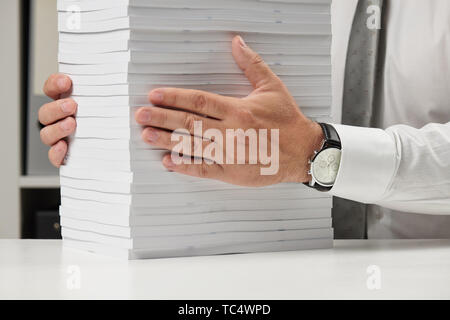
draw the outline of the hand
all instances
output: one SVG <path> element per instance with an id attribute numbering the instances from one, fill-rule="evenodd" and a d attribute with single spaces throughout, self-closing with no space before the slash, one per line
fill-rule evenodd
<path id="1" fill-rule="evenodd" d="M 48 154 L 50 162 L 56 167 L 60 167 L 64 160 L 68 148 L 67 143 L 64 139 L 73 133 L 76 127 L 76 122 L 74 116 L 77 109 L 77 103 L 72 99 L 60 99 L 61 94 L 69 92 L 72 86 L 71 79 L 67 76 L 60 74 L 54 74 L 49 77 L 46 82 L 43 89 L 45 94 L 56 101 L 43 105 L 39 111 L 39 122 L 45 126 L 41 131 L 40 135 L 42 142 L 50 147 Z"/>
<path id="2" fill-rule="evenodd" d="M 162 88 L 153 90 L 148 97 L 155 107 L 140 108 L 136 113 L 136 121 L 146 127 L 141 135 L 144 141 L 156 147 L 178 152 L 179 141 L 173 141 L 172 131 L 182 129 L 193 135 L 196 124 L 201 123 L 203 130 L 200 134 L 204 137 L 209 129 L 215 129 L 216 135 L 204 140 L 200 146 L 204 149 L 213 143 L 217 151 L 210 157 L 204 156 L 201 164 L 175 163 L 173 156 L 169 154 L 163 158 L 163 163 L 169 170 L 188 175 L 204 178 L 217 179 L 228 183 L 245 186 L 263 186 L 286 182 L 306 182 L 310 180 L 308 173 L 308 161 L 323 142 L 323 134 L 320 126 L 303 115 L 286 87 L 255 52 L 250 49 L 240 37 L 234 37 L 232 44 L 232 51 L 235 61 L 245 74 L 255 89 L 250 95 L 241 99 L 223 96 L 201 91 L 172 88 Z M 278 161 L 274 167 L 279 169 L 271 174 L 263 175 L 261 169 L 268 166 L 254 150 L 244 164 L 228 163 L 228 159 L 236 159 L 239 141 L 236 137 L 233 142 L 238 144 L 233 152 L 227 152 L 226 139 L 218 139 L 219 133 L 225 138 L 227 129 L 240 129 L 244 130 L 253 129 L 257 132 L 261 129 L 267 129 L 269 136 L 266 149 L 272 150 L 272 161 Z M 182 150 L 185 156 L 196 155 L 193 142 L 188 151 Z M 224 161 L 211 163 L 209 160 L 222 152 Z M 241 143 L 249 150 L 252 148 L 248 139 Z M 276 129 L 279 134 L 279 143 L 274 150 L 273 145 L 276 141 Z M 278 151 L 279 159 L 274 158 L 273 150 Z M 257 158 L 256 163 L 250 161 L 250 157 Z M 261 145 L 262 136 L 260 135 L 258 145 Z M 195 140 L 191 135 L 191 142 Z M 196 144 L 197 151 L 200 144 Z M 161 107 L 174 107 L 170 109 Z"/>

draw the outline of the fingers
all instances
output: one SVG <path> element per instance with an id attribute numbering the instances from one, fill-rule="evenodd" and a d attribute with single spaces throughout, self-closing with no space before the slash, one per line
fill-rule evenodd
<path id="1" fill-rule="evenodd" d="M 178 150 L 174 150 L 175 147 L 180 144 L 179 140 L 172 141 L 172 133 L 162 130 L 154 128 L 145 128 L 142 133 L 142 139 L 147 143 L 151 145 L 159 148 L 178 152 Z M 188 153 L 183 150 L 183 154 L 189 156 L 196 156 L 195 151 L 197 147 L 199 151 L 200 149 L 200 157 L 201 155 L 201 151 L 207 147 L 213 143 L 217 143 L 209 140 L 204 140 L 201 138 L 195 138 L 191 135 L 191 144 Z M 217 148 L 222 148 L 223 147 L 218 145 Z M 202 142 L 198 143 L 200 140 Z M 197 143 L 200 145 L 198 147 Z"/>
<path id="2" fill-rule="evenodd" d="M 275 75 L 267 64 L 263 61 L 261 57 L 245 44 L 244 40 L 240 36 L 236 36 L 232 42 L 232 53 L 235 60 L 238 65 L 244 72 L 247 77 L 255 89 L 261 88 L 268 85 L 275 84 L 280 82 L 279 78 Z"/>
<path id="3" fill-rule="evenodd" d="M 42 124 L 48 126 L 41 130 L 40 135 L 43 143 L 51 147 L 48 153 L 48 157 L 51 163 L 56 167 L 60 167 L 63 162 L 66 155 L 68 146 L 66 142 L 62 140 L 74 132 L 76 127 L 75 119 L 70 117 L 76 113 L 77 105 L 72 99 L 65 99 L 46 104 L 39 109 L 39 120 Z M 71 89 L 72 83 L 68 76 L 60 74 L 52 74 L 47 80 L 43 89 L 44 93 L 49 97 L 55 100 L 59 99 L 60 95 L 67 92 Z"/>
<path id="4" fill-rule="evenodd" d="M 65 157 L 67 153 L 68 147 L 66 142 L 61 140 L 51 147 L 48 153 L 48 157 L 52 165 L 58 168 L 63 164 L 64 160 Z"/>
<path id="5" fill-rule="evenodd" d="M 54 100 L 59 99 L 60 95 L 67 92 L 71 89 L 72 83 L 71 79 L 67 76 L 62 74 L 52 74 L 46 81 L 43 90 L 45 94 L 46 95 Z"/>
<path id="6" fill-rule="evenodd" d="M 224 176 L 223 171 L 223 167 L 217 164 L 213 163 L 214 164 L 209 164 L 202 160 L 202 164 L 185 164 L 183 163 L 179 164 L 175 164 L 172 160 L 171 155 L 166 155 L 163 159 L 163 164 L 168 170 L 187 175 L 202 178 L 213 179 L 218 180 L 222 180 Z"/>
<path id="7" fill-rule="evenodd" d="M 226 116 L 235 106 L 237 99 L 197 90 L 193 90 L 174 88 L 163 88 L 159 89 L 156 89 L 151 92 L 149 96 L 151 103 L 155 105 L 173 107 L 189 111 L 201 115 L 206 115 L 218 119 L 224 119 Z"/>
<path id="8" fill-rule="evenodd" d="M 148 126 L 172 130 L 183 129 L 187 129 L 192 135 L 197 128 L 205 130 L 209 128 L 221 128 L 222 125 L 220 121 L 213 119 L 208 119 L 191 113 L 157 107 L 143 107 L 136 112 L 135 116 L 137 123 L 144 126 Z"/>
<path id="9" fill-rule="evenodd" d="M 42 142 L 47 145 L 52 146 L 60 140 L 65 138 L 72 134 L 75 130 L 76 126 L 76 122 L 74 118 L 68 116 L 68 118 L 46 127 L 41 130 L 40 135 Z"/>
<path id="10" fill-rule="evenodd" d="M 62 99 L 48 103 L 42 106 L 39 111 L 39 115 L 38 115 L 40 123 L 44 125 L 48 125 L 54 123 L 59 120 L 63 119 L 69 116 L 75 115 L 77 108 L 76 102 L 72 99 Z"/>

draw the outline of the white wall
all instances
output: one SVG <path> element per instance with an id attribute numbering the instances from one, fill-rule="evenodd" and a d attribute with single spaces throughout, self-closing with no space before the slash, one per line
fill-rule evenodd
<path id="1" fill-rule="evenodd" d="M 19 148 L 20 142 L 19 120 L 20 106 L 20 1 L 16 0 L 2 0 L 0 3 L 0 44 L 1 48 L 0 59 L 0 111 L 1 109 L 0 135 L 0 238 L 16 238 L 20 237 L 19 192 L 18 180 L 20 172 Z"/>

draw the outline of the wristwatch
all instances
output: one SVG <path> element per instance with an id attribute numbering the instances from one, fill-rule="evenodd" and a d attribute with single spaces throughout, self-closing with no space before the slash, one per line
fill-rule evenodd
<path id="1" fill-rule="evenodd" d="M 341 141 L 336 130 L 332 125 L 324 123 L 319 123 L 323 131 L 325 139 L 320 150 L 314 151 L 314 155 L 312 159 L 309 160 L 310 168 L 308 173 L 311 177 L 310 182 L 304 184 L 310 187 L 323 192 L 326 192 L 331 190 L 335 182 L 339 170 L 341 158 Z"/>

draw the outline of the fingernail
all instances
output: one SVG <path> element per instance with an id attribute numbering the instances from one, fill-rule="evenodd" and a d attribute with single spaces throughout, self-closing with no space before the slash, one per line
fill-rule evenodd
<path id="1" fill-rule="evenodd" d="M 159 135 L 155 130 L 147 129 L 145 135 L 146 135 L 146 139 L 150 142 L 156 142 L 158 140 L 159 136 Z"/>
<path id="2" fill-rule="evenodd" d="M 247 46 L 245 42 L 241 36 L 238 36 L 239 40 L 239 43 L 242 48 L 246 48 Z"/>
<path id="3" fill-rule="evenodd" d="M 60 121 L 60 126 L 62 130 L 66 131 L 70 131 L 72 128 L 72 123 L 67 119 L 65 120 L 61 122 Z"/>
<path id="4" fill-rule="evenodd" d="M 61 108 L 64 113 L 66 114 L 70 114 L 72 113 L 74 108 L 72 103 L 68 101 L 63 101 L 61 104 Z"/>
<path id="5" fill-rule="evenodd" d="M 157 90 L 150 92 L 150 100 L 154 103 L 156 104 L 161 103 L 163 102 L 163 98 L 164 98 L 162 91 L 158 90 Z"/>
<path id="6" fill-rule="evenodd" d="M 171 158 L 171 156 L 168 156 L 164 158 L 164 164 L 167 168 L 171 169 L 175 167 L 175 165 Z"/>
<path id="7" fill-rule="evenodd" d="M 68 86 L 68 79 L 65 77 L 60 77 L 57 81 L 58 88 L 61 90 L 66 90 L 66 89 Z"/>
<path id="8" fill-rule="evenodd" d="M 150 111 L 144 110 L 140 112 L 139 111 L 138 121 L 142 123 L 146 123 L 150 121 Z"/>

